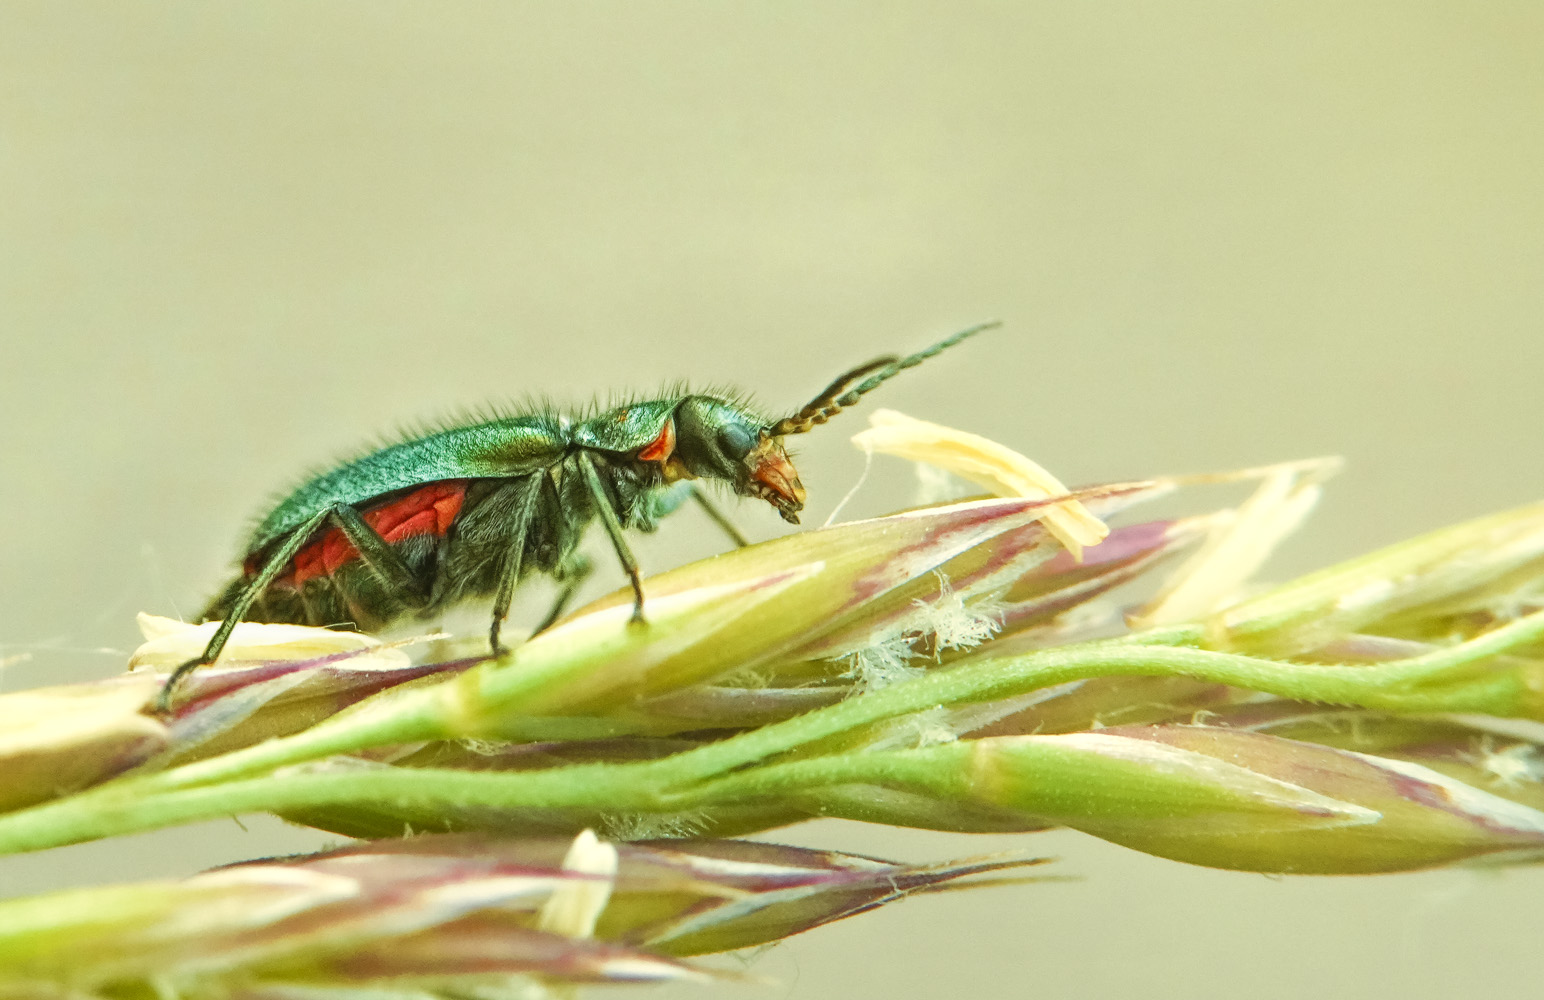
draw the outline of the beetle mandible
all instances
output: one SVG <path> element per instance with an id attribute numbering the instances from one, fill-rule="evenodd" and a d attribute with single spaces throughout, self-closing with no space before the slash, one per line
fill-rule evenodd
<path id="1" fill-rule="evenodd" d="M 740 496 L 764 499 L 794 525 L 807 495 L 783 445 L 783 437 L 810 431 L 893 376 L 998 323 L 992 321 L 965 329 L 907 357 L 884 356 L 844 372 L 802 408 L 783 419 L 767 420 L 739 401 L 719 395 L 691 394 L 630 403 L 578 420 L 550 412 L 514 414 L 414 436 L 346 462 L 301 484 L 262 519 L 246 544 L 241 573 L 205 609 L 202 619 L 222 621 L 200 656 L 178 666 L 162 689 L 159 704 L 164 711 L 175 686 L 192 668 L 216 661 L 236 624 L 246 620 L 377 629 L 407 615 L 428 618 L 465 599 L 493 596 L 490 648 L 501 653 L 500 631 L 518 582 L 533 571 L 554 576 L 561 593 L 537 633 L 555 622 L 591 566 L 576 548 L 592 519 L 599 517 L 634 592 L 632 622 L 644 622 L 644 595 L 637 563 L 622 532 L 628 528 L 649 532 L 690 495 L 741 546 L 746 542 L 694 481 L 718 479 Z"/>

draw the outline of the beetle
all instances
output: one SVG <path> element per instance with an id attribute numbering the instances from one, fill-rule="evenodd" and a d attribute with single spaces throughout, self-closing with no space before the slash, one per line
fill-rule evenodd
<path id="1" fill-rule="evenodd" d="M 157 702 L 165 711 L 176 684 L 193 668 L 216 661 L 237 623 L 250 620 L 376 630 L 409 615 L 426 619 L 465 599 L 493 597 L 489 642 L 494 656 L 505 650 L 499 637 L 517 584 L 534 571 L 557 579 L 561 593 L 537 633 L 555 622 L 591 566 L 576 549 L 586 528 L 599 517 L 635 595 L 631 622 L 644 623 L 644 593 L 638 566 L 623 530 L 655 531 L 659 520 L 692 497 L 740 546 L 747 543 L 696 483 L 717 479 L 739 496 L 765 500 L 789 523 L 797 524 L 807 495 L 782 441 L 823 423 L 887 380 L 998 323 L 971 326 L 907 357 L 883 356 L 843 373 L 796 413 L 768 420 L 742 402 L 721 394 L 681 394 L 619 405 L 578 420 L 545 409 L 453 425 L 369 452 L 305 481 L 262 518 L 245 546 L 241 573 L 208 604 L 202 619 L 222 621 L 201 654 L 175 668 Z"/>

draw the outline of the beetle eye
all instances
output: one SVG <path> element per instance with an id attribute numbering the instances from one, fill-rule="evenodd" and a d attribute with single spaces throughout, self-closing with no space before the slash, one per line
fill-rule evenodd
<path id="1" fill-rule="evenodd" d="M 750 451 L 755 444 L 756 438 L 755 434 L 744 426 L 738 423 L 725 423 L 719 428 L 718 435 L 720 444 L 724 452 L 734 459 L 743 459 Z"/>

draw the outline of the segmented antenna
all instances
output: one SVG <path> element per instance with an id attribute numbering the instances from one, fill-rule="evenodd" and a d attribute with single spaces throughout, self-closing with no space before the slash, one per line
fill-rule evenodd
<path id="1" fill-rule="evenodd" d="M 843 374 L 797 412 L 774 423 L 767 431 L 768 436 L 775 437 L 804 433 L 857 402 L 861 397 L 904 370 L 911 368 L 978 333 L 1001 325 L 1000 321 L 993 320 L 962 330 L 917 353 L 898 359 L 888 356 L 870 361 Z M 850 384 L 861 378 L 861 382 L 849 389 Z"/>
<path id="2" fill-rule="evenodd" d="M 886 355 L 857 366 L 840 376 L 824 389 L 809 403 L 802 408 L 799 415 L 812 415 L 835 405 L 836 399 L 856 381 L 871 373 L 896 363 L 899 359 L 894 355 Z M 823 417 L 814 421 L 823 422 Z M 786 418 L 790 420 L 797 418 Z"/>

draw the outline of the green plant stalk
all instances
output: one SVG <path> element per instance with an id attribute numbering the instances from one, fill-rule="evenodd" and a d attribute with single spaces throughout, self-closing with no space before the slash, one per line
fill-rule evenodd
<path id="1" fill-rule="evenodd" d="M 351 713 L 308 733 L 169 772 L 120 780 L 77 796 L 0 817 L 0 854 L 27 851 L 255 810 L 281 811 L 328 804 L 404 801 L 513 808 L 585 807 L 599 811 L 670 811 L 705 804 L 692 787 L 833 735 L 938 706 L 995 700 L 1078 679 L 1108 675 L 1184 676 L 1297 699 L 1405 712 L 1466 711 L 1505 716 L 1537 714 L 1539 696 L 1518 669 L 1465 680 L 1483 659 L 1544 636 L 1544 613 L 1537 613 L 1464 643 L 1415 658 L 1372 666 L 1294 664 L 1197 649 L 1139 645 L 1128 637 L 1048 650 L 1006 659 L 978 659 L 666 759 L 636 764 L 590 764 L 537 773 L 475 773 L 430 769 L 341 769 L 308 773 L 284 772 L 252 777 L 253 771 L 364 747 L 409 741 L 438 726 L 429 710 L 438 687 L 409 692 L 402 711 Z M 811 761 L 810 777 L 819 775 L 818 762 L 840 762 L 839 756 Z"/>

